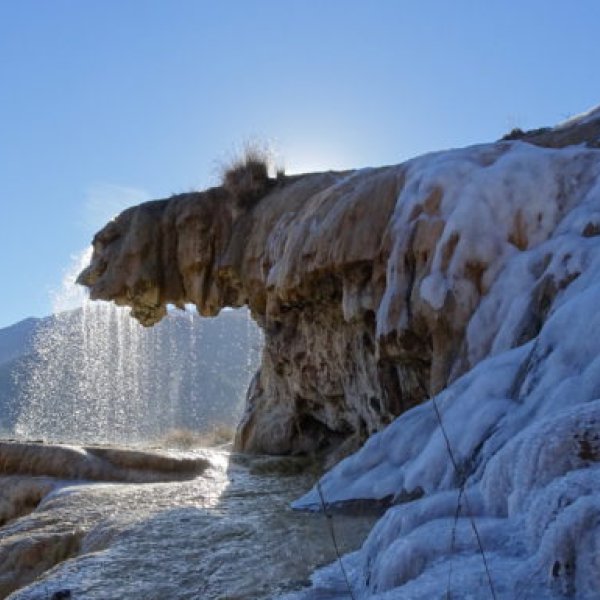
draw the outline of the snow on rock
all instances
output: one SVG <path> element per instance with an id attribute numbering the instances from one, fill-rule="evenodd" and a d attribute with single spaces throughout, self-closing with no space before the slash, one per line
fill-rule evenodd
<path id="1" fill-rule="evenodd" d="M 431 400 L 409 410 L 321 478 L 320 487 L 326 503 L 333 508 L 360 501 L 390 505 L 361 548 L 346 560 L 355 597 L 384 599 L 471 598 L 496 598 L 598 598 L 600 593 L 600 283 L 600 156 L 574 147 L 556 151 L 519 144 L 510 148 L 495 147 L 500 154 L 487 169 L 472 169 L 473 156 L 479 165 L 489 146 L 420 158 L 408 164 L 406 184 L 396 208 L 393 252 L 400 257 L 407 250 L 407 214 L 416 213 L 419 200 L 445 190 L 437 202 L 445 223 L 431 259 L 431 268 L 418 284 L 419 293 L 434 315 L 451 301 L 460 307 L 453 312 L 467 323 L 451 383 Z M 344 597 L 345 582 L 339 580 L 339 566 L 334 564 L 316 573 L 311 587 L 288 598 Z M 394 301 L 407 291 L 389 284 L 378 312 L 378 332 L 383 334 L 408 316 L 394 312 Z M 294 503 L 296 509 L 321 510 L 321 499 L 315 488 Z M 400 282 L 401 258 L 388 262 L 390 282 Z M 477 265 L 485 265 L 475 286 L 472 274 Z"/>
<path id="2" fill-rule="evenodd" d="M 409 411 L 323 477 L 321 484 L 323 496 L 329 504 L 393 497 L 395 502 L 374 528 L 362 548 L 352 559 L 352 586 L 359 597 L 407 599 L 442 597 L 450 590 L 453 598 L 477 598 L 492 597 L 480 550 L 481 542 L 497 598 L 597 598 L 600 587 L 600 354 L 600 336 L 589 335 L 600 327 L 600 317 L 596 307 L 600 294 L 600 285 L 593 283 L 586 289 L 570 295 L 546 322 L 536 340 L 484 361 L 435 398 L 458 470 L 453 467 L 432 401 Z M 315 578 L 311 589 L 291 597 L 308 599 L 332 584 L 334 564 Z M 296 508 L 320 509 L 320 501 L 315 489 L 295 503 Z"/>
<path id="3" fill-rule="evenodd" d="M 574 116 L 570 118 L 556 126 L 556 129 L 563 129 L 577 125 L 583 125 L 591 123 L 600 118 L 600 106 L 596 106 L 584 112 Z"/>

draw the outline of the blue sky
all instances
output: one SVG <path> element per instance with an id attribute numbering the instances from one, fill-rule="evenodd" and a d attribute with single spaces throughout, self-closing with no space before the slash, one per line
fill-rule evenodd
<path id="1" fill-rule="evenodd" d="M 57 288 L 72 256 L 82 251 L 105 220 L 126 205 L 216 183 L 218 164 L 246 139 L 260 139 L 272 143 L 290 172 L 394 163 L 423 152 L 496 139 L 513 127 L 531 128 L 554 123 L 600 103 L 599 43 L 600 1 L 486 1 L 218 0 L 0 0 L 0 182 L 2 199 L 0 229 L 0 327 L 29 316 L 51 312 L 51 291 Z"/>

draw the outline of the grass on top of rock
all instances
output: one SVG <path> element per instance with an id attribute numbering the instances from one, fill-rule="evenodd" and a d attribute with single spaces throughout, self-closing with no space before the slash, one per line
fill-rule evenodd
<path id="1" fill-rule="evenodd" d="M 222 166 L 221 175 L 222 186 L 233 196 L 238 207 L 247 209 L 255 205 L 273 186 L 276 182 L 284 176 L 284 170 L 280 168 L 274 169 L 272 155 L 267 148 L 258 144 L 246 144 L 240 154 L 228 163 Z M 275 170 L 275 179 L 269 175 Z"/>

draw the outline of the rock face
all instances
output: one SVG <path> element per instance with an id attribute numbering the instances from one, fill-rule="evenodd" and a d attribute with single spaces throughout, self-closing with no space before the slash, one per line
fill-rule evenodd
<path id="1" fill-rule="evenodd" d="M 600 336 L 600 164 L 600 152 L 590 155 L 581 148 L 565 148 L 558 154 L 534 149 L 521 164 L 502 159 L 491 166 L 485 187 L 479 174 L 461 189 L 463 209 L 472 213 L 483 230 L 469 256 L 479 256 L 488 243 L 496 244 L 510 230 L 514 248 L 497 246 L 501 269 L 484 287 L 466 326 L 457 360 L 453 364 L 448 386 L 431 399 L 405 412 L 384 430 L 372 436 L 359 451 L 340 462 L 312 490 L 294 503 L 295 508 L 321 510 L 323 500 L 337 509 L 369 504 L 388 508 L 359 551 L 343 558 L 355 598 L 482 598 L 597 599 L 600 586 Z M 340 584 L 339 565 L 331 565 L 313 575 L 311 588 L 288 598 L 295 600 L 348 595 Z M 470 205 L 469 194 L 492 198 L 498 188 L 498 165 L 505 164 L 502 203 L 493 224 L 482 216 L 482 201 Z M 430 279 L 436 276 L 435 261 L 420 290 L 435 307 L 449 294 L 445 283 Z M 516 202 L 523 214 L 539 215 L 524 228 L 516 223 L 507 229 L 517 213 L 509 207 Z M 465 240 L 469 222 L 456 213 L 444 226 L 459 225 L 460 239 Z M 469 371 L 452 380 L 465 363 Z M 459 298 L 460 278 L 451 289 Z M 523 185 L 534 177 L 536 185 Z M 517 156 L 512 148 L 505 156 Z"/>
<path id="2" fill-rule="evenodd" d="M 485 302 L 494 286 L 503 285 L 507 294 L 519 294 L 519 281 L 503 278 L 506 265 L 560 233 L 560 222 L 585 202 L 600 173 L 600 109 L 553 129 L 519 135 L 524 141 L 512 140 L 427 155 L 396 166 L 345 172 L 328 172 L 265 180 L 262 198 L 242 205 L 227 186 L 151 202 L 126 210 L 95 236 L 93 260 L 78 280 L 90 288 L 92 297 L 131 306 L 133 317 L 150 326 L 165 316 L 167 304 L 194 303 L 201 315 L 214 316 L 224 307 L 248 305 L 265 336 L 262 364 L 249 389 L 246 411 L 237 433 L 236 448 L 249 452 L 290 453 L 319 450 L 342 453 L 353 449 L 400 414 L 440 390 L 485 358 L 505 348 L 523 344 L 538 333 L 553 299 L 576 279 L 581 269 L 569 255 L 543 254 L 537 263 L 522 261 L 522 276 L 534 282 L 535 293 L 525 298 L 517 311 L 512 303 Z M 583 221 L 577 234 L 583 238 L 600 234 L 600 217 Z"/>
<path id="3" fill-rule="evenodd" d="M 193 479 L 204 472 L 209 465 L 208 461 L 202 458 L 183 458 L 170 456 L 168 453 L 155 451 L 149 452 L 98 446 L 82 447 L 24 442 L 2 442 L 0 444 L 0 477 L 11 476 L 48 477 L 64 480 L 131 482 L 141 483 Z"/>

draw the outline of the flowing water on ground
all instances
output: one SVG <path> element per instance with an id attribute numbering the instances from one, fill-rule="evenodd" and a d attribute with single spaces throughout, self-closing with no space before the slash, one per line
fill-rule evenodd
<path id="1" fill-rule="evenodd" d="M 11 600 L 40 600 L 60 597 L 61 591 L 69 590 L 72 598 L 99 599 L 250 599 L 271 598 L 287 591 L 303 587 L 314 567 L 332 562 L 336 557 L 324 515 L 294 512 L 289 509 L 290 501 L 305 492 L 314 482 L 314 474 L 296 472 L 298 463 L 292 459 L 271 459 L 236 456 L 224 451 L 196 451 L 210 460 L 211 468 L 192 481 L 146 484 L 85 483 L 60 487 L 44 499 L 33 512 L 0 528 L 0 554 L 4 571 L 12 563 L 17 566 L 19 552 L 23 555 L 23 544 L 41 544 L 46 557 L 54 552 L 58 564 L 44 573 L 32 584 L 12 593 Z M 336 516 L 332 519 L 341 552 L 347 552 L 360 544 L 373 521 L 371 517 Z M 28 549 L 21 558 L 20 570 L 31 567 L 32 550 Z M 0 571 L 0 583 L 5 572 Z"/>

